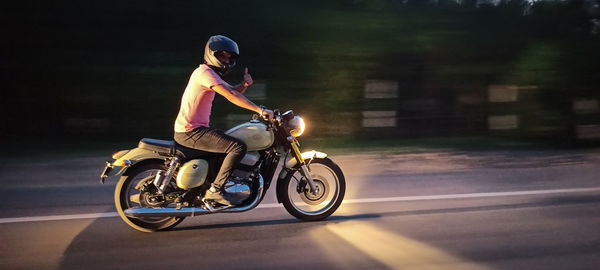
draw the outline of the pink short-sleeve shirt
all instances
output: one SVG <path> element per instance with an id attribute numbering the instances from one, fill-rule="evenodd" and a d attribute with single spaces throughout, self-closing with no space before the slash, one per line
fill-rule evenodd
<path id="1" fill-rule="evenodd" d="M 202 126 L 208 127 L 209 123 L 213 99 L 215 95 L 215 91 L 210 88 L 216 85 L 229 85 L 206 64 L 202 64 L 198 68 L 194 70 L 186 87 L 182 98 L 180 110 L 176 119 L 174 127 L 175 132 L 186 132 Z"/>

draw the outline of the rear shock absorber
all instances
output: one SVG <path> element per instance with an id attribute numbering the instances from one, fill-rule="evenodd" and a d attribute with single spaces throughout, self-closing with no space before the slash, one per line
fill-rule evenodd
<path id="1" fill-rule="evenodd" d="M 157 174 L 153 182 L 156 187 L 157 187 L 160 194 L 164 194 L 164 193 L 166 189 L 169 185 L 170 180 L 180 163 L 178 157 L 175 157 L 171 158 L 166 172 L 160 171 Z"/>

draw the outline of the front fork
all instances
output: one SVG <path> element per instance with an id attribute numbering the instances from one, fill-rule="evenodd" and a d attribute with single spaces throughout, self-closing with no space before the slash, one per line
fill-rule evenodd
<path id="1" fill-rule="evenodd" d="M 291 147 L 293 150 L 295 157 L 297 161 L 300 166 L 300 172 L 304 177 L 307 181 L 310 188 L 310 192 L 315 195 L 319 193 L 319 189 L 317 185 L 315 183 L 310 173 L 310 169 L 309 169 L 308 165 L 302 156 L 299 147 L 299 143 L 294 137 L 291 141 Z"/>

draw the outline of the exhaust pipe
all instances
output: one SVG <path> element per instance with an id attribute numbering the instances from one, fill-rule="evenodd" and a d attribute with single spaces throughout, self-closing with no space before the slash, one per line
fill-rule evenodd
<path id="1" fill-rule="evenodd" d="M 211 211 L 201 208 L 182 208 L 178 210 L 174 208 L 139 208 L 131 208 L 124 210 L 125 216 L 137 218 L 156 217 L 185 217 L 201 215 L 213 213 Z"/>
<path id="2" fill-rule="evenodd" d="M 220 208 L 214 208 L 206 202 L 204 202 L 206 208 L 182 208 L 178 210 L 175 208 L 143 208 L 135 207 L 124 210 L 125 216 L 136 218 L 159 217 L 188 217 L 223 212 L 242 212 L 250 210 L 257 206 L 261 199 L 263 193 L 264 183 L 262 176 L 259 176 L 259 188 L 257 192 L 257 195 L 251 203 L 245 206 L 241 207 L 232 208 L 228 206 Z"/>

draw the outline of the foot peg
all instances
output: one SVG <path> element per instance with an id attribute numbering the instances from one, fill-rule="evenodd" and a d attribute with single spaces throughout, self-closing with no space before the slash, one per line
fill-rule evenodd
<path id="1" fill-rule="evenodd" d="M 234 207 L 230 205 L 228 206 L 216 207 L 216 208 L 212 206 L 211 202 L 205 199 L 202 199 L 202 203 L 203 202 L 205 207 L 211 212 L 217 212 L 230 208 Z"/>

